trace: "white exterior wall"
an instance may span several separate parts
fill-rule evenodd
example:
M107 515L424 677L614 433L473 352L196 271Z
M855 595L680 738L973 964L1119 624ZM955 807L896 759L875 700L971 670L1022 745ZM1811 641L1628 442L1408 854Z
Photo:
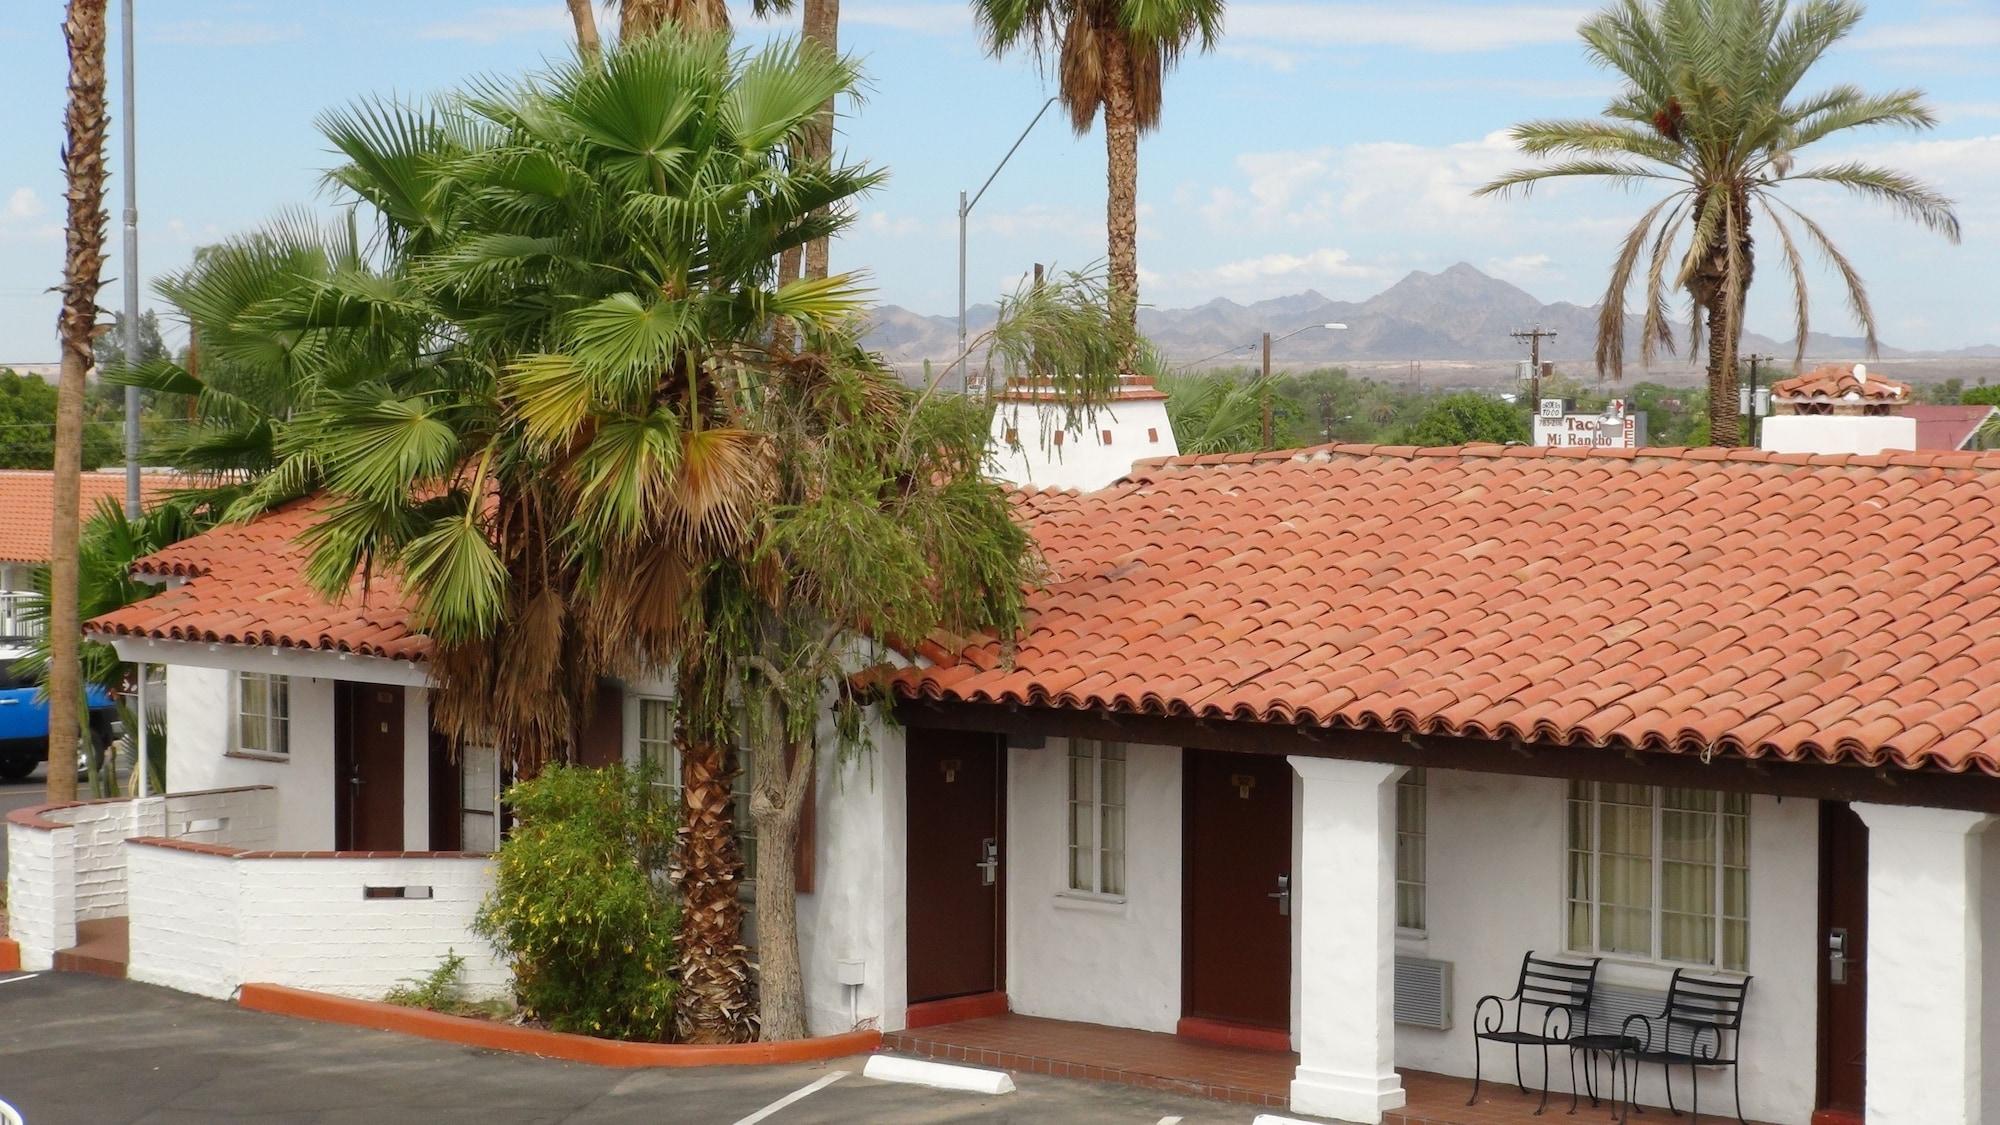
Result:
M289 760L273 760L232 754L234 710L230 690L230 671L177 664L170 669L167 706L169 738L168 792L261 785L277 787L279 795L275 847L287 850L322 850L334 847L335 777L333 679L293 676L289 686ZM406 840L406 847L423 848L428 836L427 805L415 808L422 831ZM406 818L412 815L407 787L415 783L427 790L428 766L411 776L406 772ZM422 692L411 692L409 698L421 707ZM428 747L427 735L417 745Z
M453 951L467 959L463 982L469 996L505 996L511 979L486 942L470 932L470 921L492 884L490 861L482 858L248 858L140 844L129 846L132 878L129 978L226 999L244 982L274 983L359 998L378 999L398 984L431 970ZM430 898L364 899L363 887L430 887Z
M1807 415L1773 415L1759 421L1759 437L1761 449L1784 453L1859 454L1869 455L1889 450L1914 450L1916 446L1916 419L1900 416Z
M72 829L41 829L8 822L7 935L19 944L23 968L36 971L50 969L55 951L73 946L76 940L74 857L69 839Z
M1045 410L1033 403L999 402L993 418L991 459L996 477L1013 484L1093 490L1104 487L1126 475L1136 460L1177 455L1178 451L1163 399L1119 400L1076 426L1066 426L1061 411ZM1064 430L1064 443L1058 447L1051 441L1055 430ZM1010 448L1006 433L1014 429L1019 448ZM1103 431L1111 431L1111 443L1104 443Z
M1989 1051L2000 1051L2000 826L1987 828L1980 836L1980 854L1983 868L1981 924L1984 940L1982 949L1983 1041ZM2000 1112L2000 1062L1984 1067L1982 1102L1989 1116Z
M1472 1021L1479 996L1512 992L1523 954L1531 949L1558 955L1563 951L1564 781L1433 769L1428 772L1427 937L1398 939L1399 952L1453 962L1452 1028L1446 1031L1397 1026L1397 1065L1467 1077L1473 1074ZM1804 1123L1814 1107L1816 1072L1818 929L1818 805L1813 800L1751 798L1750 943L1748 971L1752 976L1742 1049L1744 1111L1751 1120ZM1671 968L1607 958L1599 971L1603 983L1665 991ZM1704 1108L1727 1106L1726 1072L1709 1072L1703 1080ZM1487 1045L1485 1076L1512 1080L1512 1052ZM1663 1103L1657 1066L1640 1081L1643 1101ZM1554 1085L1567 1091L1562 1060ZM1539 1076L1537 1056L1527 1064L1531 1077ZM1686 1106L1684 1076L1675 1095Z
M170 670L167 704L170 739L167 783L169 792L260 785L276 786L280 794L276 838L269 846L284 850L328 850L335 844L336 766L334 704L337 679L292 675L289 686L289 761L232 753L234 716L228 670L175 664ZM425 850L429 845L429 716L427 691L406 686L404 745L404 850Z
M1173 1032L1181 1015L1183 752L1179 747L1126 746L1126 894L1114 900L1067 892L1068 739L1050 737L1044 747L1008 749L1007 853L1002 866L1006 876L1007 990L1012 1010L1023 1014L1164 1032Z

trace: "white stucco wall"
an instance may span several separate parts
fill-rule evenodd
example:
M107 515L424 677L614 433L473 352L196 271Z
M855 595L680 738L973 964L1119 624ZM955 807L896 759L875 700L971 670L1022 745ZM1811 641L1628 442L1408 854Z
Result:
M335 679L293 675L289 685L289 757L283 760L237 754L231 750L234 714L230 690L231 671L177 664L170 669L167 704L170 746L167 776L168 792L270 784L280 791L275 847L284 850L327 850L335 845L336 766L334 704L337 683ZM403 846L408 851L429 847L429 717L427 692L419 687L405 687Z
M1397 1065L1454 1075L1472 1075L1472 1017L1479 996L1512 992L1522 954L1531 949L1560 954L1563 946L1564 781L1435 770L1429 772L1427 937L1399 940L1399 952L1453 962L1453 1026L1448 1032L1397 1026ZM1756 797L1751 801L1751 912L1749 972L1753 977L1742 1047L1744 1110L1751 1119L1779 1123L1805 1122L1815 1098L1817 1005L1818 807L1812 800ZM1599 979L1622 986L1665 990L1671 968L1606 959ZM1486 1076L1512 1078L1512 1053L1489 1045L1486 1056ZM1712 1100L1728 1080L1726 1073L1714 1071L1703 1080L1704 1108L1728 1104ZM1643 1101L1662 1100L1657 1068L1651 1068L1640 1084ZM1566 1090L1568 1082L1559 1072L1555 1085Z
M1178 451L1162 398L1118 401L1077 425L1066 425L1061 412L1044 410L1031 403L999 402L992 425L992 461L998 478L1015 484L1092 490L1104 487L1128 473L1134 460L1175 455ZM1051 438L1056 430L1064 430L1064 444L1055 447ZM1011 447L1007 439L1013 429L1019 449ZM1111 433L1111 442L1104 442L1104 431Z
M245 981L272 983L376 1000L398 984L431 970L453 951L466 959L463 983L468 996L505 996L511 979L485 941L470 932L470 921L491 886L490 860L475 857L337 858L247 858L141 844L128 845L131 877L129 978L224 999ZM365 887L427 887L429 898L364 898Z
M7 910L7 935L18 943L23 967L34 972L50 968L54 952L75 944L75 901L74 854L68 839L70 828L44 829L9 822L5 826L8 835Z
M1182 904L1181 888L1183 755L1179 747L1126 746L1126 894L1115 900L1074 895L1067 890L1068 739L1050 738L1042 748L1013 748L1008 751L1008 815L1006 873L1007 989L1012 1010L1023 1014L1172 1033L1181 1014Z
M1981 913L1982 943L1982 986L1983 998L1982 1029L1984 1050L1988 1059L2000 1059L2000 825L1989 827L1981 834L1980 845L1983 908ZM1984 1067L1982 1103L1989 1117L2000 1116L2000 1061Z
M1788 453L1873 454L1889 450L1914 450L1916 446L1916 423L1914 418L1897 416L1798 415L1774 415L1759 422L1759 444L1765 450Z

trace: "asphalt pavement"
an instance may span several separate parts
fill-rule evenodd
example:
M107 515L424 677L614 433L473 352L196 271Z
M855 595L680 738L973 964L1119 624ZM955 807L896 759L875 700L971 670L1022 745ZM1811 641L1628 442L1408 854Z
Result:
M1119 1125L1250 1123L1252 1109L1140 1089L1017 1075L1018 1092L992 1097L871 1081L860 1077L865 1056L822 1064L685 1070L617 1070L490 1052L397 1035L257 1013L151 986L64 974L0 974L0 1099L19 1109L27 1125L175 1124L219 1122L390 1123L694 1123L808 1125L857 1122L913 1125L1001 1122L1104 1122Z

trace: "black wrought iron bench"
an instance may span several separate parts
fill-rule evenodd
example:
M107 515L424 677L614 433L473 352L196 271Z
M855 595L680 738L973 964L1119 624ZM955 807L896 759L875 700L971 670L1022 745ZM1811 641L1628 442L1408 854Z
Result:
M1530 950L1524 957L1516 988L1510 996L1487 995L1475 1005L1473 1028L1475 1039L1475 1082L1468 1105L1476 1104L1482 1079L1481 1043L1493 1042L1514 1047L1516 1088L1527 1094L1521 1068L1522 1048L1540 1048L1544 1065L1538 1114L1546 1108L1550 1081L1549 1048L1562 1047L1567 1055L1572 1038L1590 1034L1589 1014L1600 959L1545 958Z
M1697 975L1678 968L1673 975L1662 1011L1654 1016L1628 1015L1622 1030L1633 1044L1623 1054L1633 1062L1626 1105L1628 1112L1635 1103L1639 1063L1660 1063L1670 1111L1679 1115L1673 1099L1671 1067L1685 1065L1690 1070L1692 1121L1699 1122L1699 1071L1708 1067L1725 1067L1731 1070L1737 1121L1743 1125L1738 1062L1741 1026L1750 978Z

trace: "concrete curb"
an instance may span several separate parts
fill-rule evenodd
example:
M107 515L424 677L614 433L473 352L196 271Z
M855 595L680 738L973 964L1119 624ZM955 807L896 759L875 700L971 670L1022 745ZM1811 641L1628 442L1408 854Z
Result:
M955 1090L991 1095L1013 1093L1015 1085L1010 1076L1002 1071L960 1066L895 1055L877 1054L869 1058L862 1073L863 1078L880 1081L920 1085L940 1089Z
M400 1033L475 1047L618 1068L676 1068L771 1065L847 1057L872 1052L880 1045L881 1033L871 1030L794 1041L729 1045L686 1045L625 1042L501 1023L263 983L245 983L240 990L237 1004L245 1009Z
M12 939L0 938L0 970L5 972L20 971L21 967L20 950L18 941Z

